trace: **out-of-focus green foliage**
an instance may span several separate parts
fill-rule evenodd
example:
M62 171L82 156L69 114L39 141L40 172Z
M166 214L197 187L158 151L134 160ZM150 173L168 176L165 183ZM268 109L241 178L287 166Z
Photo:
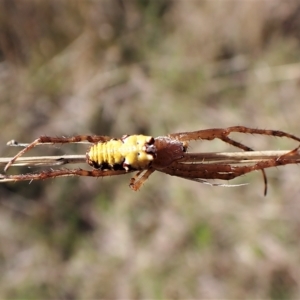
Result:
M4 145L11 139L28 142L43 134L57 136L87 133L120 137L124 134L141 133L156 136L174 132L235 125L284 130L299 135L300 5L295 1L252 1L122 0L79 1L2 0L0 4L0 96L1 156L12 156L18 149L9 149ZM267 171L270 193L264 199L261 173L250 174L234 182L251 184L235 188L212 187L161 174L152 175L140 192L133 192L128 187L129 175L101 179L77 178L49 180L41 182L2 184L0 188L0 297L4 299L131 299L136 298L193 299L250 298L295 299L300 297L299 215L300 207L299 167L290 166ZM291 149L296 145L284 139L266 138L246 135L235 138L256 149ZM59 145L55 147L38 147L29 154L85 153L86 146ZM189 147L191 151L234 150L223 143L202 141ZM15 169L10 172L26 172L26 169Z

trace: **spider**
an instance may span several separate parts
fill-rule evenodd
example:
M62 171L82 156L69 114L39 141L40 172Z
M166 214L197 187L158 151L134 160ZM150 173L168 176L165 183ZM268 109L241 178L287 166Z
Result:
M137 171L136 175L130 179L130 186L133 190L137 191L154 171L157 171L174 176L180 177L198 182L207 183L208 179L230 180L247 173L257 170L261 170L263 174L265 185L265 195L267 190L267 181L264 169L266 168L288 164L293 162L287 158L295 153L299 147L279 157L259 161L252 165L242 165L211 163L197 160L197 154L187 152L189 142L193 140L210 140L219 139L226 143L246 151L253 151L253 149L230 138L229 135L234 132L246 134L254 134L281 137L285 137L300 142L300 138L282 131L274 130L255 129L242 126L234 126L226 128L217 128L188 132L176 133L154 138L150 136L138 135L126 135L119 139L113 138L108 136L88 135L79 135L71 137L56 137L42 136L29 144L10 160L4 168L5 173L9 168L18 158L31 149L40 144L58 144L87 142L92 144L86 153L86 162L94 168L92 170L74 169L61 169L45 171L20 175L0 175L0 181L8 181L41 180L51 178L69 176L83 176L100 177L126 174L132 172Z

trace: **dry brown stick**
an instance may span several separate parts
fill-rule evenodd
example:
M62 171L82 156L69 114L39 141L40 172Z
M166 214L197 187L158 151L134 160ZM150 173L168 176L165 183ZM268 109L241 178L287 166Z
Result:
M205 162L214 163L255 163L262 160L278 158L283 155L289 153L289 151L246 151L242 152L217 152L195 153L186 153L186 156L180 161L186 163L201 163ZM47 156L25 157L21 157L16 161L14 162L13 166L26 166L30 167L37 166L59 166L67 164L71 164L86 163L86 155L63 155L61 156ZM286 159L295 161L293 163L300 163L300 154L296 153L290 156L286 157ZM4 166L13 158L8 158L0 157L0 166Z
M67 164L70 164L85 163L86 159L86 155L64 155L60 156L48 156L26 157L21 157L16 161L14 162L12 166L26 166L30 167L37 166L59 166ZM4 166L13 158L0 158L0 166Z

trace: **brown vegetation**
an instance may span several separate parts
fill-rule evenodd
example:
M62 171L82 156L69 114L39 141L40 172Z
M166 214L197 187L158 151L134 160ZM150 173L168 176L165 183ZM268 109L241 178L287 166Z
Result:
M195 1L175 0L30 1L4 0L0 3L0 94L1 156L12 156L16 151L5 146L8 139L29 142L41 135L99 134L119 137L125 134L138 133L157 136L169 133L235 125L283 130L299 136L300 22L300 5L295 1ZM83 178L61 179L30 183L8 183L0 186L0 298L46 299L153 298L181 299L186 298L264 298L283 299L300 297L299 252L300 170L296 165L266 171L269 181L269 193L266 199L262 193L263 185L259 172L238 179L235 183L249 182L249 185L235 188L212 187L161 174L154 174L139 193L132 192L127 186L130 175L103 179ZM258 150L294 149L297 145L287 140L246 135L236 139ZM203 152L233 150L217 142L203 142L198 150ZM31 152L42 155L66 153L65 147L37 147ZM85 145L68 147L68 154L85 152Z

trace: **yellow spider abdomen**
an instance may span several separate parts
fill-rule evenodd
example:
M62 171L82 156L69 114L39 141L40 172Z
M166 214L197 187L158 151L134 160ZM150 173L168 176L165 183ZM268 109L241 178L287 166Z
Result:
M111 141L103 143L98 143L92 146L89 151L88 154L90 161L94 162L100 166L105 163L111 166L115 165L116 164L122 164L123 159L119 151L118 150L121 146L123 141L119 140L111 140Z
M154 138L150 136L136 135L129 136L125 136L121 139L113 139L109 141L102 143L98 143L92 146L87 153L87 159L89 164L98 169L128 170L139 170L146 169L151 163L156 155L156 148L154 144Z

